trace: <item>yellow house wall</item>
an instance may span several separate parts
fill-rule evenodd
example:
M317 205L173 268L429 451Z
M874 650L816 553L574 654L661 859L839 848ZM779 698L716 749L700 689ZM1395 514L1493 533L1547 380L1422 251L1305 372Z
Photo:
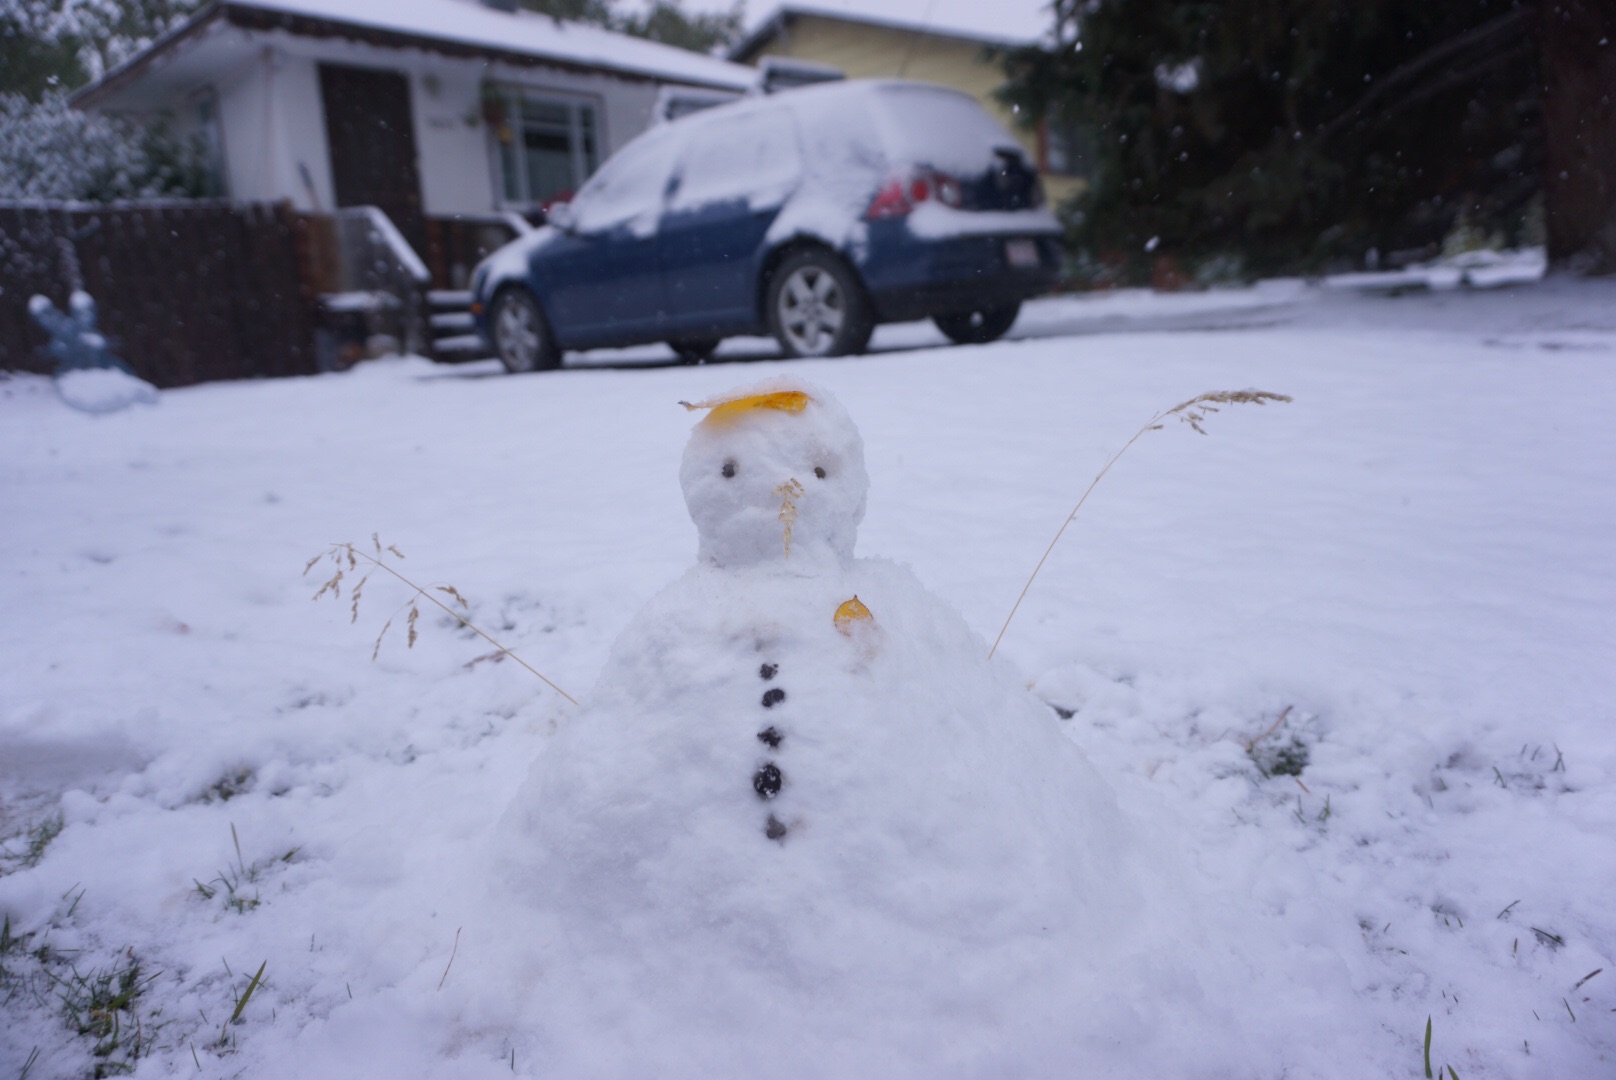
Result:
M798 14L756 54L745 58L750 64L769 54L838 67L849 79L904 77L952 87L973 96L1016 137L1033 161L1039 160L1036 132L1019 127L1012 112L992 95L1006 81L997 57L980 44L955 38ZM1058 203L1083 188L1082 179L1044 175L1043 184L1051 203Z

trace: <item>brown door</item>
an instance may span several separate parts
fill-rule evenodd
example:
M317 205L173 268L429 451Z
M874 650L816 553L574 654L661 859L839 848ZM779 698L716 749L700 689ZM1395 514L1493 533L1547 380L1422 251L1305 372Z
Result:
M335 196L337 206L374 205L384 211L419 254L426 252L426 231L422 210L410 89L407 79L399 73L320 64L320 77Z

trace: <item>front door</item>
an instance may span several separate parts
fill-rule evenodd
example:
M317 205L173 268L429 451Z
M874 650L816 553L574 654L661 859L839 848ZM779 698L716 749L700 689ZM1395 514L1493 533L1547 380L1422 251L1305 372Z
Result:
M373 205L383 210L418 253L426 252L426 233L422 207L409 81L400 73L322 64L319 70L336 205L340 206Z

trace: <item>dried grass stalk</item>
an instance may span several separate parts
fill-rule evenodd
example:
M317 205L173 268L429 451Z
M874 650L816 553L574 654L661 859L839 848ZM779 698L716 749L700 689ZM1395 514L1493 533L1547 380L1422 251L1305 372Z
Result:
M796 500L802 496L805 490L799 481L793 478L778 486L774 492L782 501L778 518L784 525L783 536L785 558L789 559L794 524L798 515Z
M1204 393L1156 414L1132 435L1128 441L1109 459L1087 487L1057 531L1027 580L1005 620L987 655L992 658L1031 586L1066 529L1075 518L1091 493L1124 453L1147 432L1163 430L1166 418L1175 417L1202 435L1208 434L1203 426L1210 414L1220 412L1219 405L1287 403L1293 400L1290 396L1270 392L1248 389L1236 391L1216 391Z
M508 656L572 704L577 705L577 700L510 650L423 587L400 573L384 561L388 553L403 560L404 554L392 545L382 546L377 535L372 535L374 554L360 550L350 543L333 544L331 548L308 561L303 572L305 577L322 558L329 558L336 567L333 577L322 584L314 596L316 601L329 592L339 599L344 574L357 568L361 559L372 566L353 588L349 597L353 621L357 620L361 590L375 569L383 570L413 590L408 602L409 608L406 620L408 647L412 648L418 638L419 600L423 598L435 605L462 625L493 645L500 655ZM453 585L433 585L431 589L448 595L464 609L469 610L469 603ZM372 661L376 660L381 644L394 620L391 616L384 624L373 646Z

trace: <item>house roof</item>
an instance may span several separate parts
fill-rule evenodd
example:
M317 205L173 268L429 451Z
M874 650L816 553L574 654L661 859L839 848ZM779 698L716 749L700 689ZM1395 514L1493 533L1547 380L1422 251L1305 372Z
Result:
M738 90L751 87L757 73L728 61L578 23L564 22L528 11L505 12L468 0L211 0L186 22L73 96L73 105L90 107L141 77L142 73L227 26L246 31L279 31L302 37L348 39L383 47L419 49L446 55L493 60L520 65L544 65L642 80Z
M1048 0L1004 0L990 5L975 0L795 0L777 5L729 53L731 60L749 61L796 18L817 17L883 28L959 39L989 46L1012 47L1032 44L1048 31L1051 20Z

